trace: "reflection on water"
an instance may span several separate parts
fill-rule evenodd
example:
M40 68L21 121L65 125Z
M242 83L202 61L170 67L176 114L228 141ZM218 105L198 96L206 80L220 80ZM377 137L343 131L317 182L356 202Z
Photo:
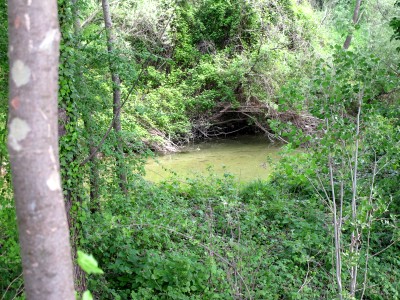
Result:
M211 167L214 172L218 174L231 173L239 180L244 182L256 179L266 179L272 170L269 161L276 162L279 158L280 145L276 144L272 144L263 136L242 136L232 139L224 139L201 143L188 146L180 153L170 154L149 159L146 165L146 179L153 181L159 181L167 179L171 176L171 171L177 173L179 177L185 178L192 176L197 173L207 174L207 168Z

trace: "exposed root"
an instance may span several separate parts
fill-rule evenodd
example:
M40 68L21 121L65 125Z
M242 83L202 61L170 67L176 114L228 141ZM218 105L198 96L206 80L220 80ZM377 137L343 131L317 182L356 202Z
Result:
M281 112L267 104L253 99L253 101L247 101L240 105L234 105L231 103L221 103L212 111L197 117L192 123L192 133L190 138L195 140L208 139L238 134L251 134L259 132L263 133L272 141L279 141L285 143L288 141L272 130L269 124L271 120L277 120L283 123L290 123L299 129L306 135L313 135L318 133L318 126L321 122L321 120L307 113L294 111L290 110ZM161 153L179 152L181 148L181 143L168 137L165 133L155 128L149 128L149 132L153 138L142 141L152 150ZM180 141L188 141L189 137Z
M269 125L269 120L278 120L284 123L291 123L307 135L311 135L316 133L321 120L303 112L291 111L280 112L273 108L268 104L253 100L245 103L239 106L234 106L230 103L222 103L216 107L214 111L198 118L193 124L193 136L198 139L203 138L210 138L223 135L225 136L241 132L247 133L253 131L253 132L262 131L271 140L278 140L282 142L287 142L283 138L272 131Z

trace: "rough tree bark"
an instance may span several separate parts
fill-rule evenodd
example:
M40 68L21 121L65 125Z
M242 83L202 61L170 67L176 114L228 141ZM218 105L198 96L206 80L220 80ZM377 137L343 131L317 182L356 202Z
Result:
M353 15L353 19L352 20L354 25L358 24L358 23L360 19L360 8L362 0L356 0L356 4ZM347 50L349 47L351 43L352 37L353 37L352 33L349 33L347 36L343 46L343 49Z
M16 204L26 296L29 300L43 299L75 299L72 270L71 252L67 220L61 188L58 157L57 92L59 48L60 35L57 14L57 1L8 0L9 27L10 89L8 139L8 147L10 156L14 193Z
M117 72L114 64L110 58L109 62L113 85L113 127L117 137L117 143L116 147L117 155L117 172L119 180L119 184L121 189L126 196L128 191L127 186L127 179L123 157L123 153L122 144L120 139L121 125L120 119L121 97L120 84L121 84L119 76ZM110 8L108 0L102 0L103 13L105 25L107 36L107 48L110 55L114 50L114 44L115 38L113 33Z

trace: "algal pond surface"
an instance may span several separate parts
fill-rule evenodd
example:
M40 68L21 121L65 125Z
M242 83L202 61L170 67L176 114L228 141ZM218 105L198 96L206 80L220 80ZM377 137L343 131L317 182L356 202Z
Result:
M166 180L172 175L171 171L177 174L179 178L185 179L196 176L196 174L207 175L210 171L222 175L228 173L234 175L236 179L242 182L247 182L258 179L267 179L272 171L272 163L280 159L281 144L273 143L269 142L265 136L241 136L229 139L221 139L189 145L183 148L181 152L164 155L149 159L145 167L146 173L145 179L155 182Z

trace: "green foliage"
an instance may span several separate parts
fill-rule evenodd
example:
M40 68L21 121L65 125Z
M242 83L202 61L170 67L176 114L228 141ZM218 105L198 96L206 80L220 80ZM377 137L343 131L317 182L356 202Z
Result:
M78 259L77 257L77 262L80 268L85 272L90 275L91 274L104 274L104 272L98 267L98 263L97 262L92 255L89 255L79 250L77 251ZM83 292L81 300L91 300L94 298L89 290L87 290Z
M139 105L134 108L138 119L140 119L149 126L169 133L173 136L181 133L185 133L189 130L190 126L186 117L186 113L184 103L184 97L178 89L172 87L162 86L152 90L146 97L146 106Z
M191 76L182 85L183 88L188 95L187 109L189 114L194 115L211 110L220 102L226 102L237 103L235 92L235 88L238 86L244 75L245 70L238 59L232 59L231 63L227 63L226 55L222 54L215 56L211 59L207 57L200 62L197 66L190 71Z
M176 12L177 16L174 23L175 32L174 39L176 46L174 50L174 62L185 67L192 67L202 54L213 54L218 50L230 49L234 52L240 51L244 48L256 42L256 32L258 28L257 17L251 5L245 1L233 1L220 0L216 1L205 1L194 4L188 1L183 1L179 2Z
M12 299L20 299L19 297L23 292L22 288L23 286L22 269L20 253L20 247L18 241L17 223L16 220L15 208L13 204L11 192L11 185L9 181L8 182L2 181L1 183L0 208L0 276L2 279L0 283L0 294L5 300Z
M92 300L93 298L93 297L90 291L85 291L82 296L82 300Z
M219 0L215 1L211 0L203 1L199 7L195 16L199 23L199 32L193 42L197 44L211 40L217 49L222 49L228 46L241 47L248 45L250 45L255 42L255 35L253 31L257 29L256 16L250 4L243 0L235 1Z
M178 66L187 67L193 66L197 61L200 54L196 48L194 42L194 38L191 32L192 28L198 28L199 26L194 17L195 11L194 7L189 3L191 2L181 1L176 9L177 18L175 20L173 25L176 32L174 36L174 42L176 46L173 55L174 55L173 64L177 64Z
M184 185L174 181L155 186L138 179L135 183L135 197L128 201L116 198L104 205L102 213L93 215L85 223L85 246L100 259L105 271L104 281L90 281L90 289L105 297L141 299L231 299L243 293L246 298L267 299L312 297L327 296L330 292L320 288L328 278L321 272L317 272L326 259L321 253L325 245L329 244L322 221L320 209L307 200L291 200L276 193L276 186L263 182L257 182L241 189L237 187L232 176L219 177L212 175L204 178L188 179ZM297 292L310 265L317 275L298 296Z
M98 267L98 263L97 262L92 255L89 255L79 250L77 252L78 257L77 260L78 264L86 273L91 274L103 274L104 272Z
M69 212L75 221L72 229L74 244L94 255L100 262L105 275L101 277L88 277L88 285L95 298L108 299L333 299L337 294L334 279L332 233L332 213L328 204L333 191L338 192L343 182L344 215L350 215L354 161L356 118L361 104L358 168L358 216L354 222L347 218L343 223L343 281L348 285L347 271L354 263L359 266L359 287L367 271L365 299L399 299L399 238L398 217L400 212L399 171L399 120L397 54L388 42L391 32L382 15L375 17L378 9L394 11L391 3L384 1L379 9L369 2L363 4L364 17L356 28L350 24L353 2L339 1L320 16L307 2L297 3L288 0L270 1L217 0L195 1L123 1L113 8L117 36L114 53L108 53L98 2L90 0L79 0L76 7L71 2L58 0L62 34L60 77L60 107L66 116L61 122L65 130L60 141L64 193L74 202ZM240 187L232 175L199 177L180 182L176 179L156 185L145 181L134 172L143 173L143 160L152 142L183 141L191 136L192 125L199 119L208 120L218 107L229 103L234 108L254 103L266 105L274 112L312 115L316 123L313 136L299 130L294 121L269 119L269 130L291 142L284 150L283 157L270 181L258 181ZM21 264L5 142L0 144L1 167L0 220L0 279L0 286L4 299L18 298L22 292ZM118 137L111 133L100 148L96 161L81 165L93 146L99 145L112 120L112 86L109 75L108 61L113 61L122 80L121 92L126 102L122 110L122 134ZM0 103L0 124L6 124L7 78L6 3L0 4ZM122 140L132 194L127 197L121 195L115 175L117 157L114 145ZM363 237L359 256L349 255L350 232L357 227ZM87 272L101 272L92 258L79 252L78 261ZM98 169L98 198L95 203L90 201L92 168ZM354 36L352 51L328 45L342 42L350 29ZM332 188L329 176L329 157L333 166L335 178ZM393 17L391 24L398 40L398 18ZM298 145L306 145L308 149L292 155ZM76 30L76 17L87 22ZM6 129L1 125L0 140L5 141ZM89 291L83 293L83 299L92 299ZM380 171L374 175L374 166Z
M391 39L398 40L400 40L400 18L396 16L397 17L393 17L390 22L390 25L393 29L394 33ZM398 10L398 7L400 7L400 1L397 0L395 4L395 6ZM397 50L400 51L400 47L398 47Z
M383 249L397 243L398 228L397 224L398 214L398 192L390 186L399 179L397 170L399 161L397 155L399 145L397 141L399 137L398 117L392 115L388 118L381 115L376 109L383 104L377 99L379 95L391 90L398 84L398 79L389 71L380 65L380 60L373 55L369 55L359 51L345 51L337 45L331 61L322 63L316 67L316 77L307 97L313 100L310 106L312 112L322 120L320 126L321 134L311 140L311 155L305 155L301 162L294 162L290 158L288 166L284 160L275 178L285 178L284 189L296 195L314 196L327 206L327 213L334 213L331 202L336 198L336 205L341 206L340 213L345 221L341 224L342 243L349 245L351 232L357 231L362 236L357 254L353 250L339 249L343 256L342 267L347 273L355 264L366 277L357 279L358 286L366 284L381 286L379 294L375 289L365 289L365 296L375 299L382 299L397 289L397 285L377 275L375 260L380 261L382 270L388 268L390 275L395 277L399 274L390 270L391 259L387 257L377 258L373 253L380 253L379 249ZM350 278L343 273L342 278L344 286L348 286Z

